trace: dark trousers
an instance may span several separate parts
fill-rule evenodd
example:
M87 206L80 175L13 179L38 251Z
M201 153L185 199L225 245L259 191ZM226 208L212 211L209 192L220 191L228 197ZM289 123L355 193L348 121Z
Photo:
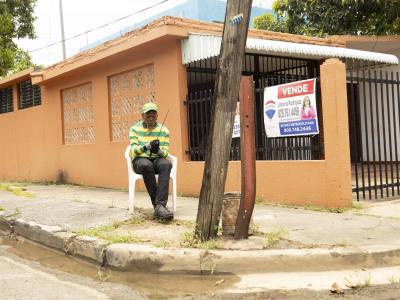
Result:
M146 158L142 158L138 157L133 160L133 168L135 173L143 175L144 182L147 190L150 196L152 203L154 207L158 204L167 205L168 197L169 184L170 174L172 168L172 164L168 159L164 158L159 158L152 160ZM158 174L158 184L156 179L155 174Z

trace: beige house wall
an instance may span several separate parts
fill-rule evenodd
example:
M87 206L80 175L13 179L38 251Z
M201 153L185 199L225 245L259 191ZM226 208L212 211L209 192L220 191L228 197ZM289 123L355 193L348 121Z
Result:
M200 191L204 162L190 162L185 151L188 147L187 142L187 116L184 101L187 93L186 70L181 62L180 41L170 36L166 36L141 45L59 76L44 83L42 87L42 105L22 110L17 110L17 103L14 104L14 112L0 115L0 166L0 180L36 181L55 181L62 171L67 182L78 184L116 188L126 188L128 184L126 165L122 154L129 141L115 142L110 139L110 118L108 80L109 76L150 64L154 64L155 86L155 98L160 107L159 118L160 123L169 109L169 113L166 124L170 131L171 148L170 152L178 157L178 193L184 195L198 195ZM349 152L345 68L340 61L333 59L324 63L321 67L321 80L325 159L320 161L257 161L257 195L267 201L303 205L314 205L330 207L351 206L351 181ZM94 144L68 145L62 144L62 133L61 90L90 82L92 84L95 136ZM230 162L225 191L236 191L240 189L240 162ZM17 102L16 92L13 100Z

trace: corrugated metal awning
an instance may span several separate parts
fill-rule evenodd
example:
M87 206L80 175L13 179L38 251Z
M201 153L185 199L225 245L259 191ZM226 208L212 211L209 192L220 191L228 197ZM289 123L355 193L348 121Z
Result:
M246 51L275 55L274 54L294 57L314 59L337 58L351 59L386 64L399 64L398 58L394 55L365 51L346 48L297 43L269 40L252 38L248 38L246 44ZM187 39L182 40L182 60L183 64L187 64L196 61L219 55L222 36L199 34L190 33Z

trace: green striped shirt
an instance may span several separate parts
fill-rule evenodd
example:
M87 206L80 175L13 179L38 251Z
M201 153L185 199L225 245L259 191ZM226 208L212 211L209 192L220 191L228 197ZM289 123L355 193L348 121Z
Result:
M160 149L164 151L163 157L167 157L169 152L169 132L167 128L158 123L156 124L155 128L149 130L144 122L145 121L140 121L131 127L129 131L129 136L131 148L131 155L132 159L136 157L155 158L159 157L159 154L150 153L150 150L144 151L144 145L149 142L153 140L158 138L160 142Z

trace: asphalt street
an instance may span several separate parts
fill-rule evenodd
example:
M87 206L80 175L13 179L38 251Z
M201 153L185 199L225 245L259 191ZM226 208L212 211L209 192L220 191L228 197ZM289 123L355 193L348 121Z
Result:
M87 276L78 275L73 272L66 272L53 268L45 267L47 261L52 261L57 260L61 256L59 253L51 251L45 249L26 247L27 251L36 256L37 260L32 260L18 256L25 254L18 251L12 246L3 244L1 236L0 238L0 299L11 299L24 300L47 299L51 300L76 299L76 300L91 299L101 300L106 299L148 299L132 289L124 285L104 281L98 277L93 279ZM99 273L95 266L85 265L84 267L86 275ZM71 268L72 266L79 263L76 260L69 263L65 261L60 261L61 264L69 264ZM37 255L39 250L41 254Z

